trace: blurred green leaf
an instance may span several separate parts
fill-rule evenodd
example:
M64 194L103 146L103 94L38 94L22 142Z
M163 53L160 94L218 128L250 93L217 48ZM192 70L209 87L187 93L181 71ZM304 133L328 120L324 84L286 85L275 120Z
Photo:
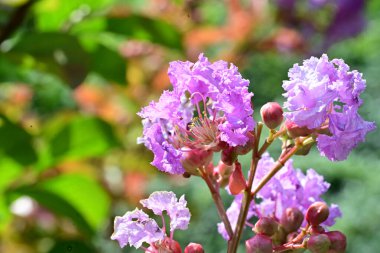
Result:
M67 0L63 1L51 0L39 0L34 9L36 20L36 24L37 28L41 31L53 31L60 30L66 28L71 25L76 23L89 15L93 12L97 10L101 10L114 1L112 0Z
M139 15L131 15L124 18L109 18L107 21L107 30L116 33L122 34L126 36L131 39L144 40L159 44L167 47L180 50L183 48L182 43L182 35L176 27L164 21L150 18Z
M79 175L72 174L70 175L62 175L39 183L35 185L21 187L13 190L7 193L9 198L14 200L15 196L27 195L33 198L40 204L58 215L64 216L72 220L73 222L80 230L88 235L93 235L104 223L108 214L110 203L110 199L98 183L86 177Z
M57 240L56 244L50 249L48 253L64 253L68 252L73 253L93 253L97 252L93 246L92 245L82 241L77 241L71 240L63 241Z
M126 84L126 61L116 52L100 44L95 51L91 53L91 70L100 74L100 75L108 80L114 81L120 84Z
M40 69L42 70L49 71L60 76L69 83L74 86L78 85L83 81L87 74L90 60L88 55L84 50L76 37L66 34L56 32L51 32L47 33L29 33L24 35L12 49L10 53L16 53L33 56L39 63L45 63Z
M32 143L32 136L28 133L20 126L14 123L13 123L3 116L0 116L0 139L2 140L0 143L0 151L3 155L7 156L22 165L30 165L37 161L37 156Z
M60 161L65 160L83 159L85 158L99 156L104 154L114 147L118 146L120 143L115 135L111 126L98 118L78 116L72 119L64 125L53 135L48 138L49 148L48 155L44 154L46 161L40 161L39 168L45 168Z

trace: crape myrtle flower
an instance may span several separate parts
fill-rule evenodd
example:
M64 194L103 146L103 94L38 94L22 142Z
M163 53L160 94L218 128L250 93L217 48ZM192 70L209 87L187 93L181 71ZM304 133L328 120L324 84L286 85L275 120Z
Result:
M306 175L299 169L293 168L293 161L290 159L285 165L257 194L257 198L260 199L258 204L252 203L249 212L247 216L247 220L254 216L261 217L273 217L280 221L283 212L288 208L297 208L304 214L310 205L317 201L322 201L321 197L328 189L330 184L325 181L322 176L312 169L307 170ZM258 164L255 179L253 183L253 189L257 185L262 178L268 173L275 163L274 159L271 158L267 152L262 157ZM240 210L242 194L236 196L230 207L226 211L233 229L235 228ZM327 226L331 226L335 223L335 219L342 215L339 207L335 204L331 204L330 209L330 216L322 225ZM218 232L228 241L228 236L223 223L218 223Z
M143 242L149 244L151 249L163 247L167 244L167 240L165 224L159 227L155 220L150 218L145 212L136 208L134 211L130 211L121 217L119 216L115 218L114 225L114 232L111 237L112 240L117 240L121 248L127 245L134 246L135 248L139 248L143 246ZM174 230L178 229L182 230L186 230L190 221L191 214L187 207L187 203L183 196L178 200L173 192L159 191L151 194L148 199L140 200L143 206L153 211L153 213L162 217L162 221L164 218L163 213L165 210L170 219L170 232L172 237Z
M160 191L162 192L156 192L152 193L148 199L142 200L140 201L143 206L152 210L154 214L158 215L162 215L164 210L169 215L170 219L170 231L174 231L176 229L186 230L188 226L190 219L190 214L189 210L186 206L187 202L182 195L179 200L177 198L173 192Z
M143 136L138 139L138 143L144 143L146 147L154 153L153 165L162 171L174 174L182 174L186 171L181 162L184 152L190 152L191 150L218 151L218 146L222 141L232 147L242 146L249 141L249 132L254 129L253 110L251 104L252 93L248 91L249 81L242 78L236 66L223 61L211 62L201 54L197 62L193 63L188 61L184 62L180 61L171 62L168 72L173 87L173 91L164 91L158 102L152 102L137 114L143 119Z
M136 248L140 248L144 242L150 244L160 240L164 240L165 234L158 225L155 220L151 219L147 214L137 208L133 211L128 211L125 215L121 217L119 216L115 218L114 225L114 232L111 237L112 240L117 240L121 248L125 247L128 244Z
M355 70L350 71L349 66L340 59L334 59L330 61L325 53L321 58L312 57L304 62L302 66L295 64L289 71L289 80L283 82L283 87L286 92L284 95L287 99L283 106L289 110L283 114L289 120L301 127L306 127L309 129L315 129L328 128L329 135L320 134L317 139L319 149L322 155L333 161L346 159L352 149L365 139L365 135L370 131L375 130L375 123L364 121L357 112L362 103L360 95L365 89L366 85L361 73Z

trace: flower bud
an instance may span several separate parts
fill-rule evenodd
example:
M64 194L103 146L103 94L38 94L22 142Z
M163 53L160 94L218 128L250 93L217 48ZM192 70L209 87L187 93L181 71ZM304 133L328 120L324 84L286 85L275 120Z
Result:
M316 202L309 206L309 207L306 213L306 218L307 222L313 226L317 226L322 223L328 218L329 214L329 207L323 202Z
M262 106L262 107L260 111L261 116L264 123L268 128L273 129L277 128L282 122L283 120L283 112L282 108L278 103L274 102L269 102Z
M273 218L267 217L261 217L256 223L253 230L256 234L263 234L268 236L272 236L273 235L277 232L278 228L278 224Z
M287 233L294 232L298 230L302 224L304 217L304 216L300 210L296 208L287 208L283 213L280 219L280 222L283 227Z
M249 139L245 145L243 146L239 146L235 147L235 151L237 155L244 155L251 151L255 143L255 139L253 134L249 133L248 132L248 137Z
M182 250L179 243L176 241L167 237L162 241L160 242L155 244L155 249L151 251L153 252L168 253L182 253ZM151 247L147 248L150 249Z
M215 168L214 166L214 171L213 173L215 177L216 177L220 187L224 187L227 185L228 185L230 175L231 175L233 171L233 167L225 164L224 164L221 160L218 165Z
M183 167L184 167L185 171L192 175L199 175L197 169L203 166L207 166L211 161L212 160L213 152L209 150L191 149L185 149L182 156L181 161Z
M225 149L224 148L221 154L221 158L222 162L226 164L227 165L232 166L235 161L236 161L237 157L237 155L234 148L233 147L229 147Z
M319 234L315 235L311 235L307 243L307 249L312 253L327 253L329 249L331 243L328 236L324 234Z
M324 234L327 235L331 243L329 253L343 253L345 252L347 243L346 242L346 236L342 233L339 231L330 231Z
M285 122L285 126L287 130L288 134L291 138L294 138L302 136L306 136L312 133L314 131L312 130L311 130L306 127L301 127L299 126L293 122L289 120L286 120Z
M278 229L275 234L271 237L274 245L280 245L286 242L287 234L287 233L281 224L279 224Z
M273 247L271 238L265 235L259 234L258 234L253 237L245 242L246 246L246 253L272 253Z
M240 193L244 190L246 186L246 182L242 172L241 164L239 162L235 162L235 166L234 170L229 179L229 189L232 195L236 195Z
M310 151L314 144L315 143L309 143L305 145L304 145L299 149L296 151L295 155L305 156L309 154Z
M191 243L184 249L184 253L204 253L204 250L201 244L195 243Z

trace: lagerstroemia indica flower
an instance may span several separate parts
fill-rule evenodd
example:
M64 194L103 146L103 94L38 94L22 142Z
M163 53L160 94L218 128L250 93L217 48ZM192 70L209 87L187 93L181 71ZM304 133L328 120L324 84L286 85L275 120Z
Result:
M304 62L302 66L295 64L289 71L289 80L283 82L283 87L286 92L284 95L287 99L284 105L289 111L283 114L286 118L301 127L306 127L310 129L315 129L326 128L330 131L328 135L320 134L317 139L317 145L322 155L333 161L346 159L352 149L365 139L365 135L370 131L375 130L375 123L364 121L359 115L358 110L362 103L360 95L365 89L366 85L361 73L355 70L350 71L349 66L345 64L343 60L339 59L333 59L330 62L326 54L320 58L312 57Z
M165 224L159 227L156 221L152 219L144 212L136 208L134 211L130 211L121 217L119 216L115 218L114 225L114 232L110 239L117 240L122 248L127 245L133 246L136 248L140 248L145 243L150 244L150 248L151 250L162 247L161 243L164 243L167 238ZM191 215L187 207L187 203L183 196L178 200L173 192L161 191L152 193L148 199L141 200L142 205L147 208L152 210L154 214L158 215L163 217L163 212L165 210L170 219L170 228L171 236L175 229L186 230L190 221L190 217Z
M224 142L233 147L246 144L249 140L248 133L254 129L253 111L250 98L254 95L248 91L249 80L243 79L235 66L224 61L210 62L202 53L196 63L179 61L171 62L168 73L173 86L173 91L164 91L158 102L153 102L148 106L142 109L138 114L143 120L143 137L139 138L138 142L142 143L155 154L152 165L156 166L159 170L173 174L181 174L185 172L181 159L184 153L193 150L218 150L219 142Z
M305 174L299 169L293 168L293 161L289 160L281 170L258 192L257 197L262 200L258 204L252 203L247 218L248 219L254 216L261 217L274 217L279 221L284 211L288 208L297 208L304 214L310 205L315 202L322 200L321 196L328 190L330 184L324 181L323 177L310 168ZM259 162L258 165L254 182L254 187L268 173L276 162L266 153ZM232 227L235 227L240 210L242 194L236 196L230 208L228 208L227 213ZM322 225L327 226L331 226L335 223L335 219L341 216L341 211L337 205L331 203L330 210L330 217ZM228 235L224 227L223 223L218 223L218 232L228 241Z

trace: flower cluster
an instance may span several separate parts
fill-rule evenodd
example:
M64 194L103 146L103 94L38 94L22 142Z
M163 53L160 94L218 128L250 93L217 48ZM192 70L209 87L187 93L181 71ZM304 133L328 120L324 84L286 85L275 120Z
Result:
M284 106L288 111L284 113L282 108L277 102L269 102L260 109L261 120L255 128L251 99L253 95L248 89L249 82L242 77L235 66L222 61L212 63L201 54L197 62L171 62L168 74L173 85L173 91L164 91L158 102L152 102L137 114L143 119L143 136L138 140L154 153L153 165L162 171L173 174L194 175L201 176L209 188L222 222L218 224L218 231L228 242L228 253L236 253L244 226L252 226L256 235L246 242L247 253L261 252L266 253L308 249L312 252L345 252L346 238L340 231L325 232L325 228L333 225L336 218L342 216L338 205L324 203L321 197L330 186L315 170L309 169L305 173L293 167L293 162L290 158L294 155L307 155L312 146L316 143L322 155L333 161L345 159L354 147L364 140L367 133L375 128L375 124L363 120L358 112L362 102L360 95L365 90L365 81L359 72L350 70L343 60L335 59L330 62L325 54L320 58L312 57L301 66L296 64L289 70L289 80L283 83L287 100ZM143 206L162 218L162 228L142 210L135 210L115 219L115 231L111 238L118 241L121 247L128 245L153 253L163 252L172 253L182 253L180 245L173 238L174 229L187 229L190 218L190 213L183 195L179 200L172 192L155 192L147 199L140 201ZM278 137L282 140L282 151L277 161L270 157L266 150ZM228 192L236 197L226 212L219 191L228 185ZM247 180L238 155L244 155L252 150L252 159ZM184 253L204 253L202 245L191 243L185 248ZM269 130L269 135L260 147L260 140L265 125ZM166 234L164 213L170 217L170 235ZM217 167L212 162L214 152L222 152ZM248 222L253 217L259 218L255 225Z
M188 208L186 207L187 203L183 196L178 200L174 193L172 192L161 191L152 193L148 199L141 200L141 204L145 207L153 211L153 213L162 217L163 224L161 228L158 225L155 220L150 218L145 212L136 208L134 211L127 212L124 216L115 218L114 227L114 232L110 239L117 240L121 248L128 245L138 248L142 247L144 242L149 244L149 252L159 252L159 248L167 248L168 252L182 252L174 250L180 246L172 239L175 228L176 229L186 230L190 220L190 213ZM170 238L167 237L163 213L165 210L170 219Z
M304 214L310 205L315 202L322 200L321 196L327 191L330 185L324 181L323 177L310 168L305 174L299 169L294 169L292 159L285 164L285 165L261 190L257 195L261 202L258 204L252 203L247 218L247 220L254 216L259 217L273 217L279 221L288 208L295 208ZM269 171L276 162L266 152L258 164L254 185L256 185ZM227 211L228 216L232 227L235 227L241 206L242 194L236 196L231 206ZM341 211L337 205L333 204L330 207L330 217L321 225L331 226L335 223L335 219L341 216ZM218 232L227 240L229 239L223 223L218 223Z
M218 151L220 142L233 147L246 144L249 140L248 133L254 129L254 122L252 117L253 111L250 98L254 95L248 91L249 82L241 77L236 66L223 61L211 63L201 54L197 63L176 61L171 63L169 69L169 76L173 86L173 91L165 91L157 103L153 102L142 110L138 115L143 118L143 137L138 140L154 153L154 160L152 164L162 171L174 174L181 174L186 172L181 160L185 152L196 150L209 151Z
M362 74L356 71L350 71L348 66L340 59L334 59L330 62L326 54L320 58L312 57L304 62L302 66L295 64L289 71L289 80L283 82L283 87L286 92L284 95L287 99L284 105L290 112L283 113L287 119L301 127L318 130L322 129L326 130L323 134L319 134L317 140L318 148L322 155L333 161L346 159L352 149L365 139L365 135L370 131L375 130L375 123L364 121L359 114L358 110L362 103L360 95L364 90L366 86Z

